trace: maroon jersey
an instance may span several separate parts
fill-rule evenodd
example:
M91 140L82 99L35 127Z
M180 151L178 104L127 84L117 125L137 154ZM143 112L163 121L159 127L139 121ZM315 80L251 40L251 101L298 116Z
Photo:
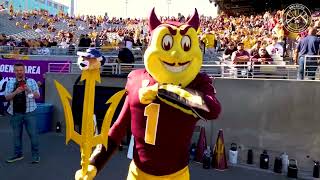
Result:
M157 83L145 69L133 71L129 74L127 84L126 83L127 96L123 107L117 120L109 131L109 137L117 143L119 144L126 132L127 126L131 123L131 128L134 139L133 159L137 167L146 173L158 176L172 174L182 169L188 165L189 155L189 148L195 125L198 119L191 115L185 113L180 110L169 105L157 99L152 102L158 104L159 104L159 114L156 125L155 138L155 144L153 145L145 142L145 135L147 123L147 118L145 110L146 105L140 103L138 93L143 84L150 86ZM212 85L212 81L206 74L198 74L196 78L189 84L187 88L202 92L204 100L210 111L210 112L199 110L199 112L205 119L216 119L221 111L220 103L218 101L215 97L215 90Z

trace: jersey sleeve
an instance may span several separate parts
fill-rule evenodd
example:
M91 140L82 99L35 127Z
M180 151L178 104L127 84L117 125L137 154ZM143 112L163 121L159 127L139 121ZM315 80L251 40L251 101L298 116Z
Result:
M122 139L125 135L127 131L127 129L130 124L131 117L130 112L128 96L127 96L125 100L124 104L118 118L117 119L111 128L109 132L109 136L112 140L116 142L116 144L120 144L120 143Z
M130 89L134 75L132 71L128 76L128 77L125 89L126 89L126 96L124 104L119 115L117 119L111 128L108 135L116 144L120 144L123 137L126 135L127 129L129 127L131 120L131 114L130 110L129 97Z
M217 119L221 111L221 107L220 103L215 96L216 92L216 91L212 83L212 81L207 75L202 73L202 74L199 75L199 79L197 79L197 88L196 90L201 92L204 100L209 110L209 112L199 109L197 109L197 112L204 118L208 120L210 120Z

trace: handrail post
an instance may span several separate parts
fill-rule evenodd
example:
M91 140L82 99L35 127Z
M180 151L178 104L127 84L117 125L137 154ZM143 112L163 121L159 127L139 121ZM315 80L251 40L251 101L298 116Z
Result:
M303 78L301 79L305 80L306 72L306 66L307 56L308 55L304 56L304 65L303 74ZM299 60L298 59L298 61L299 61Z
M224 78L224 72L225 68L224 64L220 62L221 68L221 74L222 72L221 77Z

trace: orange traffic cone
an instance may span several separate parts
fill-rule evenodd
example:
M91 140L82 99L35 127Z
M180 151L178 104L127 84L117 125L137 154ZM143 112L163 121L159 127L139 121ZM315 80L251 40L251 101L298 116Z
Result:
M218 133L218 135L215 146L214 147L213 154L212 165L214 169L220 170L224 170L228 168L227 163L226 155L225 151L225 147L224 143L223 132L221 128Z
M202 162L204 153L205 148L206 150L207 145L206 141L205 128L203 127L201 127L200 134L197 145L196 152L195 161L200 162Z

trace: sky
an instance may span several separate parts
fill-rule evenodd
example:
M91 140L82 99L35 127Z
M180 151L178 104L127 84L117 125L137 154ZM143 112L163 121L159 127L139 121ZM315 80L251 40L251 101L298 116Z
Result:
M128 2L127 7L127 17L147 17L153 7L155 7L155 11L158 16L168 16L168 1L170 1L169 12L169 16L176 16L179 12L186 16L193 13L196 7L200 15L217 16L217 9L213 3L209 3L209 0L74 0L76 5L75 6L75 11L76 15L80 14L91 15L103 15L107 12L109 17L126 17L126 1ZM64 4L70 6L70 0L54 0Z

